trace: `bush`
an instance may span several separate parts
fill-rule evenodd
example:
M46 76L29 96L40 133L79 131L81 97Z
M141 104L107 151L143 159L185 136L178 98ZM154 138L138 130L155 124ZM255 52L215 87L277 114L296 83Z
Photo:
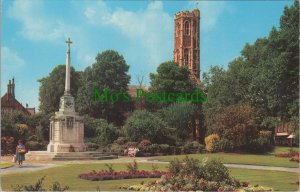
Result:
M162 119L151 113L146 111L135 111L126 121L124 128L125 128L127 135L128 138L133 141L140 141L141 139L145 139L149 140L153 143L160 143L164 141L168 136L168 131L167 127L165 123Z
M253 153L264 153L272 150L273 149L273 145L271 143L270 139L263 137L260 136L259 138L251 140L250 143L245 146L246 150Z
M69 186L64 186L63 188L59 182L55 182L50 186L48 190L46 190L43 188L43 184L45 177L44 175L42 178L38 179L38 181L33 185L28 185L22 186L24 185L18 185L12 186L12 191L44 191L65 191L69 189Z
M28 150L34 151L43 149L43 146L40 142L36 141L28 141L29 142L26 142L25 146L27 147L27 151Z
M172 148L173 147L171 147L167 144L161 144L159 145L159 149L158 153L167 154L169 155L173 153Z
M118 137L117 140L114 141L114 143L121 145L123 145L127 142L129 141L124 137Z
M150 182L146 185L142 184L134 187L128 186L123 186L127 189L135 190L154 191L220 191L221 188L224 191L235 191L242 186L242 183L235 179L229 176L229 171L220 161L216 160L209 160L205 159L201 162L198 160L186 157L183 161L176 160L171 162L169 166L169 173L161 176L160 180Z
M220 140L220 137L216 134L212 134L206 137L205 138L205 143L206 147L205 145L207 151L211 152L215 152L212 150L214 150L214 146L216 142Z
M183 146L183 150L184 154L191 154L200 153L203 148L202 144L201 146L197 141L191 141L193 142L188 142Z
M151 145L151 141L145 139L143 140L139 143L139 147L143 148L144 147Z
M218 152L230 152L234 150L234 146L232 142L227 139L221 139L217 141L216 141L213 147L213 151Z
M8 136L3 136L5 137L1 137L1 154L13 154L15 149L14 141L15 141L14 137Z
M96 143L90 142L85 143L85 145L90 149L94 148L92 149L98 149L99 145Z
M96 133L97 135L98 143L104 145L106 145L112 143L118 138L118 128L111 123L107 123L107 121L103 119L97 119L96 123L97 123Z
M133 172L138 171L138 165L135 159L133 162L134 163L130 163L126 165L127 169L129 172Z
M120 155L124 155L124 150L127 149L126 145L121 145L114 143L113 144L107 145L106 150L106 152L118 153L116 154Z

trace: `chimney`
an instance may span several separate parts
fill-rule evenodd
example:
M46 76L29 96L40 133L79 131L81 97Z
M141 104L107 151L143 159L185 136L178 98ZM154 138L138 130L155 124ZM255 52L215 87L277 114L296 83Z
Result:
M15 86L14 79L13 77L12 82L11 93L13 97L14 99L15 97Z
M8 95L12 94L11 93L11 80L9 80L8 89Z

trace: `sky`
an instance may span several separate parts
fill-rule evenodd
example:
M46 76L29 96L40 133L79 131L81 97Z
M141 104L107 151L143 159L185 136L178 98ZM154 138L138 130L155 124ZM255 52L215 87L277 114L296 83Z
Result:
M1 97L6 93L8 80L14 77L16 86L15 91L16 98L25 106L26 102L31 107L38 109L39 103L38 94L40 84L38 80L48 75L57 65L65 63L66 53L66 45L65 41L69 36L73 42L71 46L71 65L78 71L82 71L88 66L92 65L97 54L109 49L117 50L123 56L130 67L131 85L137 84L137 76L145 76L144 84L149 84L149 73L154 73L159 64L173 59L174 16L177 11L192 10L197 7L200 11L200 62L201 78L203 72L208 72L211 66L218 65L226 68L229 62L240 55L240 52L246 43L253 44L257 38L267 37L273 26L279 27L279 22L285 6L293 5L293 1L198 1L149 1L120 1L116 0L110 1L86 0L2 0L1 69Z

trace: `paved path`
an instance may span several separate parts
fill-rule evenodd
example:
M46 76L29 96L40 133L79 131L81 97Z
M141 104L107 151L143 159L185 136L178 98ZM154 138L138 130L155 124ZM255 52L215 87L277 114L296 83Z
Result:
M26 163L22 166L24 167L19 168L18 165L4 169L0 169L1 176L3 174L4 174L29 171L41 170L50 168L60 166L64 164L73 164L94 163L126 163L131 162L134 158L124 157L120 157L122 158L112 160L90 161L63 161L52 163L45 164L30 163ZM231 164L224 164L226 167L233 168L249 169L260 170L281 171L299 173L299 168L291 168L279 167L267 166L253 165ZM150 159L143 157L139 157L134 159L138 161L136 162L147 163L160 163L167 164L170 162L161 161Z
M13 173L21 172L32 171L41 170L50 168L55 167L60 165L54 164L25 164L21 167L20 167L17 165L7 168L3 169L0 169L1 176L2 174Z
M299 173L299 168L293 168L279 167L267 166L253 165L235 164L224 164L226 167L231 168L251 169L258 170L264 170L279 171L292 172ZM150 159L144 159L142 160L137 161L140 162L157 163L162 163L167 164L170 162L161 161Z

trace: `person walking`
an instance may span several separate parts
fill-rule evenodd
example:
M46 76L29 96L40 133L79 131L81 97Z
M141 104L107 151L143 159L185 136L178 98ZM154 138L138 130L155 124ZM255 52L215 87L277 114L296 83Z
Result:
M19 139L18 144L16 148L16 161L18 161L19 167L23 167L22 166L23 161L25 161L25 157L26 149L25 144L24 146L22 140L20 140Z

